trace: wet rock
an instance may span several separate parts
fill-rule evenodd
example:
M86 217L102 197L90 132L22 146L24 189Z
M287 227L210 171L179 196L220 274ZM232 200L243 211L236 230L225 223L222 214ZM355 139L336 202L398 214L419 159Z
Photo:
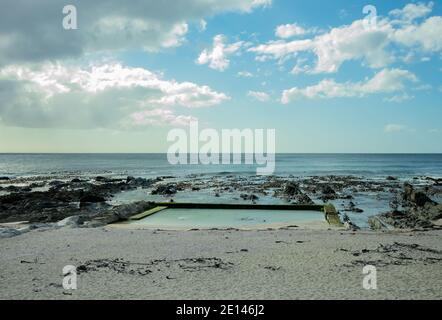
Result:
M129 175L126 179L126 184L136 187L140 187L145 188L150 187L153 183L153 181L149 179L141 178L137 178L130 176Z
M408 183L405 183L404 186L403 199L406 205L408 204L415 205L419 207L423 207L424 206L428 203L433 205L437 203L436 202L430 199L424 192L420 191L415 191L412 185Z
M259 197L253 194L241 194L240 197L241 198L244 200L247 200L254 201L259 199Z
M166 195L166 196L175 194L178 191L176 185L172 184L167 184L169 185L160 185L155 189L151 191L151 194L154 195Z
M297 194L301 193L301 191L298 184L297 184L293 182L289 182L285 185L283 193L287 196L291 197Z
M391 181L396 181L397 179L397 178L392 176L388 176L387 175L386 180Z
M16 186L9 186L5 188L6 191L13 192L19 192L20 190L20 188Z
M8 181L11 179L9 177L5 176L0 176L0 181Z
M294 197L296 205L297 204L314 204L314 201L307 195L303 193L302 193L300 194L299 194Z
M5 189L12 193L4 195L0 195L0 222L9 222L26 220L32 222L56 222L68 217L76 215L85 215L89 217L93 217L108 211L110 206L105 201L115 194L124 190L133 190L141 186L142 187L150 186L155 180L150 180L142 178L129 179L133 183L127 184L125 180L117 179L98 178L98 180L103 181L99 184L83 181L74 180L67 182L55 180L47 183L50 187L47 191L36 191L28 190L31 186L27 187L22 187L10 186ZM40 182L31 187L40 187L47 185Z
M345 205L344 211L349 211L359 213L361 213L365 211L361 209L356 207L355 202L354 204L351 200L346 207Z
M328 185L324 185L326 186L323 186L321 190L322 194L327 195L334 195L337 193Z
M76 216L72 216L64 219L60 221L55 224L58 227L73 227L71 228L79 227L82 223L83 225L83 219L81 216L77 215Z
M62 181L56 180L51 181L49 182L49 186L59 186L64 185L64 182Z
M382 221L379 217L375 216L371 217L369 217L368 222L370 229L375 230L388 230L387 224Z
M346 229L355 231L361 229L355 224L354 224L348 216L348 215L344 213L342 216L342 220Z
M126 179L126 183L130 183L135 180L135 177L131 176L128 176Z
M13 228L0 227L0 238L8 238L20 235L21 233L21 232Z
M105 202L106 200L101 196L93 194L86 194L80 198L80 204L83 203L94 203Z
M334 189L333 189L327 184L328 185L324 185L321 187L321 191L322 195L321 194L320 199L324 201L333 200L337 198L338 198L338 196Z

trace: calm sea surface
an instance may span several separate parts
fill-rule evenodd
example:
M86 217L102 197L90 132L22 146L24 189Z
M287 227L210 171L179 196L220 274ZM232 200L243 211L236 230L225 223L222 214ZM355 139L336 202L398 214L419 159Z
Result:
M76 174L90 176L99 174L108 175L129 175L147 177L166 175L183 176L190 174L234 174L255 175L257 165L200 165L170 165L165 154L0 154L0 175L17 177L22 176ZM308 176L313 175L353 175L369 177L379 177L390 175L406 178L416 176L425 176L442 177L442 154L276 154L275 175L282 175Z

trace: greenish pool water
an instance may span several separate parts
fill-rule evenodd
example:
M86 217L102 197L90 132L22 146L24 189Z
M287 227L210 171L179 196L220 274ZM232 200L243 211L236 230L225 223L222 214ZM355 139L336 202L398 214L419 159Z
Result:
M255 210L233 209L181 209L175 208L173 209L166 209L140 220L130 222L131 225L137 225L145 227L171 229L176 228L180 229L183 228L187 229L194 228L231 228L251 227L259 225L274 224L291 224L311 222L325 222L325 218L323 213L318 211L296 210Z

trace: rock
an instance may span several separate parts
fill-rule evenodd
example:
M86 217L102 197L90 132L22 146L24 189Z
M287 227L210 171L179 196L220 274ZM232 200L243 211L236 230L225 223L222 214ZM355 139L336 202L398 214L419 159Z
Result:
M119 219L123 220L127 219L132 216L143 212L153 208L154 207L154 203L152 202L140 201L138 202L121 205L113 208L106 213L106 215L110 215L110 216L114 215L118 217Z
M413 196L412 194L411 201L414 202L417 206L422 207L428 203L432 204L436 204L436 202L435 202L428 197L425 193L421 192L415 192Z
M430 199L424 192L420 191L415 191L413 187L413 186L408 183L404 183L403 202L404 200L405 204L410 203L415 205L419 207L424 207L427 203L435 205L437 203L436 202Z
M153 181L149 179L141 178L135 178L131 176L128 176L126 180L126 184L136 187L141 187L145 188L150 187L153 183Z
M299 194L294 197L295 199L295 203L298 204L314 204L314 202L310 197L303 193Z
M49 182L49 186L60 186L64 184L64 182L62 181L56 180L51 181Z
M0 238L8 238L20 235L21 233L21 232L13 228L8 228L0 227Z
M75 216L68 217L60 221L55 224L58 227L70 227L74 228L78 227L83 223L82 218L81 216L77 215Z
M35 191L29 190L29 187L22 187L10 186L2 188L12 193L0 195L0 222L9 222L26 220L32 223L52 222L56 222L68 217L76 215L81 215L90 218L97 216L109 210L110 205L104 201L115 194L124 190L133 190L141 186L143 187L150 186L154 180L147 180L142 178L134 179L135 183L128 184L124 181L120 179L108 179L103 177L97 179L103 181L98 184L85 181L78 182L76 179L66 182L56 180L46 183L36 183L31 186L35 188L50 185L49 190Z
M16 186L9 186L4 189L10 192L19 192L20 190L20 188Z
M106 200L101 196L93 194L86 194L80 198L80 205L81 207L81 203L94 203L105 202Z
M364 210L356 207L356 206L351 200L347 206L346 206L344 210L346 211L357 212L355 213L360 213L364 212Z
M126 183L130 183L130 182L135 180L135 177L132 176L128 176L126 179Z
M349 230L355 231L361 229L358 226L351 221L347 214L344 213L342 216L342 220L345 228Z
M388 176L387 175L386 180L391 181L396 181L397 179L397 178L392 176Z
M297 194L301 193L301 191L298 184L297 184L293 182L289 182L285 185L283 193L287 196L293 197L296 193Z
M177 191L177 189L175 185L171 184L167 185L159 185L156 189L152 190L151 194L154 195L172 195L176 193Z
M71 180L71 183L78 183L83 182L83 181L77 178L75 178Z
M249 194L241 194L240 197L241 198L244 200L247 200L254 201L259 199L259 197L253 194L247 195Z
M323 186L321 192L323 193L321 194L328 195L333 195L337 193L328 185L324 185L326 186Z
M0 179L0 181L9 181L10 179L10 178L5 176L1 176Z

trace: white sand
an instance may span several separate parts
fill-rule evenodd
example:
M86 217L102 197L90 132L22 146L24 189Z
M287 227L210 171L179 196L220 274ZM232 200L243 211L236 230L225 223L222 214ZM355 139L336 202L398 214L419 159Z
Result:
M113 228L81 229L62 229L42 231L37 230L15 237L0 240L0 299L42 299L46 298L67 299L283 299L395 299L442 298L442 231L411 233L385 233L326 230L222 231L169 231L133 230ZM79 266L89 260L118 258L133 263L124 267L117 263L122 273L95 265L97 270L78 274L78 290L65 291L61 286L63 266L70 264ZM377 290L365 290L362 286L362 266L369 263L377 266ZM419 244L418 249L397 244L385 252L361 252L362 249L376 249L381 244L387 245L395 242L406 244ZM217 258L221 260L189 260L185 258ZM440 251L425 251L429 248Z

